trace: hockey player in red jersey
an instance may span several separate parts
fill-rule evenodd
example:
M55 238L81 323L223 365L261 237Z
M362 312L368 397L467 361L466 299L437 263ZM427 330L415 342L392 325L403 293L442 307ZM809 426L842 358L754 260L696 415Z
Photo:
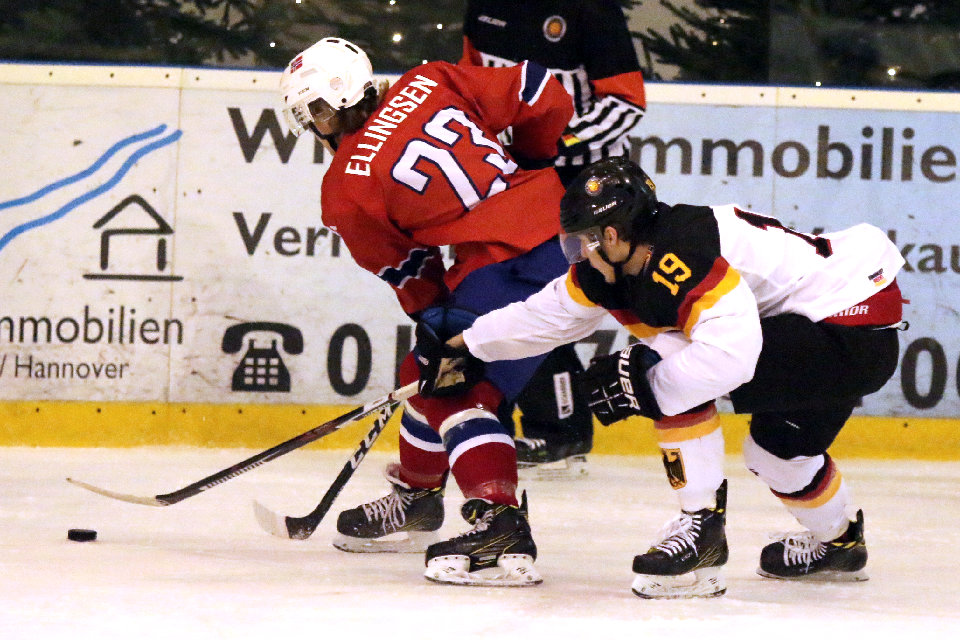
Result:
M555 169L565 186L589 163L606 157L629 156L629 134L634 132L646 109L644 80L623 11L616 0L468 0L464 18L463 53L459 64L499 67L514 65L526 59L539 63L559 79L574 101L575 113L559 141ZM525 477L553 479L582 478L587 472L586 455L592 449L593 419L575 379L583 367L572 344L553 349L517 399L523 436L516 439L518 462Z
M726 591L721 569L728 559L723 439L714 399L728 394L736 412L753 414L743 451L746 466L764 482L806 530L781 537L762 549L758 572L766 577L862 580L867 557L862 512L855 508L839 469L826 451L863 396L880 390L896 369L902 300L895 278L905 261L883 232L868 224L818 236L799 233L771 218L731 205L708 207L659 203L652 181L635 163L613 158L588 167L568 188L561 204L562 243L572 266L568 272L528 299L487 314L447 343L448 356L424 368L422 394L444 384L436 372L449 376L457 367L450 355L477 357L484 361L525 357L590 334L607 313L612 315L640 341L618 353L595 360L582 377L594 414L604 425L636 415L652 418L669 481L679 498L682 514L664 529L663 538L634 559L634 594L647 598L717 596Z
M325 38L293 59L281 77L285 113L293 133L310 130L332 148L334 155L323 182L321 199L323 223L342 237L356 262L391 286L405 312L418 321L418 341L429 333L437 344L467 327L477 315L526 297L567 269L557 238L562 186L552 169L526 170L519 166L551 159L556 154L556 140L572 116L572 101L557 80L533 62L503 69L467 68L435 61L406 72L390 89L375 87L370 63L363 50L340 38ZM532 565L536 552L524 504L518 504L516 454L511 436L496 417L500 404L518 393L543 358L537 357L469 370L463 383L472 385L465 394L442 398L414 397L406 402L401 422L400 463L389 468L390 495L339 514L337 547L349 551L422 550L443 522L443 486L450 471L467 501L461 514L475 527L464 535L425 547L428 579L461 584L537 584L541 579ZM418 378L414 352L402 363L400 375L404 384ZM508 126L515 132L511 148L504 148L496 138ZM453 246L455 261L446 269L439 247ZM395 541L395 532L408 537Z

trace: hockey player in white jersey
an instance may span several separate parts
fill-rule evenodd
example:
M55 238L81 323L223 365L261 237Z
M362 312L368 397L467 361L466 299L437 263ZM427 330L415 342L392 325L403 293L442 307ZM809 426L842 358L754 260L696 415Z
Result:
M446 344L446 356L420 365L422 393L433 393L467 357L488 361L526 357L590 335L610 313L639 341L616 354L596 359L581 377L594 414L603 425L638 415L652 418L668 479L680 501L681 515L666 526L649 550L635 557L633 592L643 598L709 597L724 594L726 487L723 468L724 445L715 400L728 394L736 412L753 414L743 449L745 465L763 481L806 530L779 537L761 550L758 573L771 578L863 580L867 556L862 511L858 510L828 449L862 397L880 389L896 370L903 300L895 279L904 259L882 231L868 224L818 236L795 232L774 219L735 206L668 205L658 201L652 180L634 163L617 157L590 165L571 183L561 203L562 242L572 268L532 297L483 316Z

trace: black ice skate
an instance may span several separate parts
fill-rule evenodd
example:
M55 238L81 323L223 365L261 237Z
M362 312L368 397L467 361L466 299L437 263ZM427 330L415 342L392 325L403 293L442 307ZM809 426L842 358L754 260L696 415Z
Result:
M337 524L338 534L332 544L340 550L352 552L422 552L433 542L440 539L436 532L444 521L443 488L423 489L412 488L398 479L392 470L388 470L387 477L392 486L391 493L379 499L339 513Z
M777 535L774 542L765 546L761 553L760 566L757 571L760 575L773 578L827 581L864 581L869 578L863 570L867 561L867 551L864 538L863 514L861 509L842 536L828 542L820 542L810 531Z
M692 512L682 512L681 516L667 524L661 532L662 539L656 543L645 553L634 558L633 571L636 575L632 587L633 593L642 598L676 598L709 597L722 595L727 590L720 568L728 561L728 549L725 533L725 518L727 482L725 479L716 493L716 507Z
M425 577L431 581L450 584L477 586L532 586L542 582L542 578L533 566L537 551L527 519L526 496L524 492L520 507L492 503L483 499L470 499L462 506L461 515L474 527L470 531L448 540L433 544L427 549Z
M515 439L518 471L523 480L567 480L585 477L588 473L586 453L590 450L588 443L554 443L543 439L519 437Z

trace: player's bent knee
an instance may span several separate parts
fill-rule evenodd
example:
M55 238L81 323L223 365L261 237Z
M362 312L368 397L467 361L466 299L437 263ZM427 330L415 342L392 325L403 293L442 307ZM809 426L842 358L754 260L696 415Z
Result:
M496 419L497 410L503 400L503 395L493 384L487 381L482 381L463 394L450 397L428 397L414 396L408 399L407 403L415 411L424 418L429 425L436 430L452 416L468 411L481 411L491 415Z
M792 493L805 488L823 465L823 455L810 457L800 456L790 459L781 458L764 449L748 433L743 444L743 456L745 466L767 484L772 489L780 493Z

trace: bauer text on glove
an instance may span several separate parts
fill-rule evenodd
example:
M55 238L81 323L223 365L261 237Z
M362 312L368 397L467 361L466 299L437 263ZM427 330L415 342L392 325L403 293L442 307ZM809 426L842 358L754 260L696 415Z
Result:
M587 396L590 409L603 425L608 425L631 416L640 415L656 420L663 417L646 376L647 371L661 359L657 352L642 344L635 344L616 353L594 359L584 373L579 377L582 387Z

